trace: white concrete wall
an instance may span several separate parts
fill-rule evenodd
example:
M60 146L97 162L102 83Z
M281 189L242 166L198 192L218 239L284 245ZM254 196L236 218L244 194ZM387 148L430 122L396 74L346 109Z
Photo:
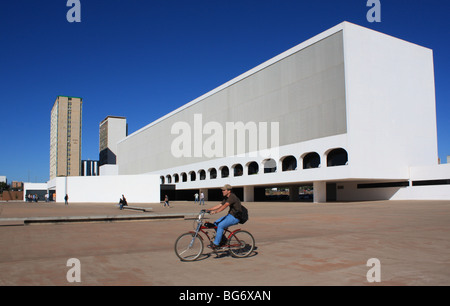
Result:
M119 118L109 117L108 120L108 147L111 151L113 153L117 156L117 143L126 137L127 127L127 123L125 118Z
M160 203L160 193L159 176L151 175L125 175L123 176L108 176L86 177L58 177L55 179L56 195L56 202L64 202L64 197L67 192L69 198L69 202L91 202L118 203L123 193L130 204L135 203Z
M356 183L343 182L337 184L345 189L337 189L337 201L365 201L388 200L450 200L450 185L417 186L403 187L376 188L358 189Z
M432 186L415 186L401 189L393 195L390 199L393 200L450 200L450 185L436 185Z
M414 181L450 180L450 164L443 164L439 165L426 167L410 167L410 187L369 188L357 189L357 182L341 182L337 185L342 187L337 189L337 201L343 201L379 200L413 200L417 199L430 200L450 200L450 185L439 185L417 186L413 186ZM369 181L367 183L373 183L376 181ZM365 183L361 181L358 183Z
M415 181L416 180L429 180L446 179L450 179L450 164L440 164L438 165L426 167L422 166L423 167L411 167L410 172L411 180Z
M346 87L348 146L349 162L352 166L352 176L362 178L396 179L409 177L408 169L412 166L436 165L438 159L433 58L432 50L384 34L351 24L346 23L344 29L344 48Z
M118 167L119 166L115 165L106 164L99 167L99 175L101 176L114 175L118 175Z

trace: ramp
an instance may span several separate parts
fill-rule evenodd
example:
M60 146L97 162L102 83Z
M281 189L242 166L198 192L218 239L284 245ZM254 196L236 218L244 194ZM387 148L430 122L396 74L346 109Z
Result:
M135 210L139 211L146 212L152 211L152 208L146 208L140 207L130 206L126 205L128 206L123 206L122 209Z

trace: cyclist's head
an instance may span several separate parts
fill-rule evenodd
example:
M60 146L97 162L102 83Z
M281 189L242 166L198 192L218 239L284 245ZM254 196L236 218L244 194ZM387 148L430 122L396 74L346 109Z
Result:
M232 186L228 184L225 184L227 185L223 185L225 186L221 188L223 191L228 190L232 190Z
M225 186L221 188L222 190L223 195L227 197L230 195L232 189L231 185L227 184Z

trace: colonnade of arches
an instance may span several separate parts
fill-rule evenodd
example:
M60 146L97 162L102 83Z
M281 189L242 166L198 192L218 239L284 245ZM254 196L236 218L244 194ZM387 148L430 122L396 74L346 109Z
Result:
M243 165L239 163L233 165L229 167L225 165L218 168L214 168L194 170L187 172L169 174L160 177L162 184L168 184L209 179L226 178L231 176L236 177L243 176L244 174L251 175L256 175L262 173L269 173L291 171L296 171L300 169L304 170L309 169L323 167L322 162L323 160L326 167L343 166L348 164L348 154L346 150L342 148L334 148L326 151L322 158L317 152L308 152L301 155L298 158L292 155L287 155L280 158L278 162L273 159L265 159L260 164L255 161L250 161Z

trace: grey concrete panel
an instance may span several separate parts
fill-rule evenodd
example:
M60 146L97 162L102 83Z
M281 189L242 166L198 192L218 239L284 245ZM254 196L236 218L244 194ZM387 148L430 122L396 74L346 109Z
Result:
M347 132L346 121L345 88L343 46L343 35L341 31L303 49L207 97L148 128L127 138L118 145L118 161L120 174L133 174L144 173L208 160L208 156L175 158L171 152L171 144L179 136L170 134L172 126L178 122L186 122L190 127L193 140L194 128L194 114L202 114L202 128L208 122L218 122L223 128L224 135L227 122L256 122L267 122L270 130L270 122L279 122L279 145L281 146L324 137L342 134ZM210 136L203 135L203 142ZM226 155L224 144L224 156ZM194 147L190 152L194 153Z

